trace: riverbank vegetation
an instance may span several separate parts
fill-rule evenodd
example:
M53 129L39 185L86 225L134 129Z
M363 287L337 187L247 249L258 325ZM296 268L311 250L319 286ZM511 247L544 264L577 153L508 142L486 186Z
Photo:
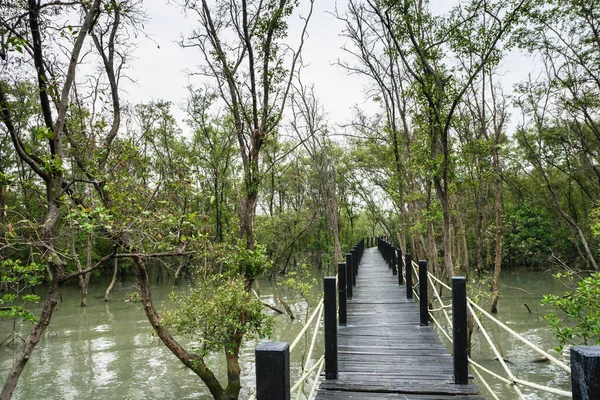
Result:
M600 62L599 5L596 1L464 0L441 15L430 2L351 0L334 15L343 23L347 57L336 61L339 70L368 78L367 101L376 103L378 111L371 114L357 106L352 120L339 127L331 123L310 82L304 82L302 53L313 10L313 1L183 1L175 6L192 16L196 27L180 44L201 64L192 72L205 80L189 89L185 121L175 119L170 99L128 105L120 83L136 76L128 68L137 38L144 36L144 3L134 0L47 2L31 1L0 4L0 250L3 317L35 320L0 394L0 399L10 398L30 356L50 322L64 284L79 284L82 308L86 306L89 281L100 274L134 274L137 278L142 306L158 338L188 368L196 373L216 399L237 399L240 388L239 348L247 334L268 334L269 320L250 292L257 277L296 274L307 264L333 272L350 245L365 236L385 235L419 259L428 259L434 274L447 278L458 273L477 279L490 270L491 310L501 308L499 278L502 268L518 268L596 271L599 241ZM164 314L153 302L148 262L173 271L173 277L195 276L199 288L172 296L178 310ZM508 95L500 71L506 55L519 50L534 59L531 74ZM228 380L220 383L203 358L210 351L225 351ZM44 281L43 310L37 318L26 313L25 303L38 300L30 289ZM198 348L186 349L176 337L193 332L201 335ZM289 24L300 27L292 36Z

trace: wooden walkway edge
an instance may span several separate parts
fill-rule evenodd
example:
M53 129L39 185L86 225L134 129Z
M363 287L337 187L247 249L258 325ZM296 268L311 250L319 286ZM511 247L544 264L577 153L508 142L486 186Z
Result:
M405 286L399 286L397 280L375 247L365 249L353 293L353 299L348 300L347 325L338 327L338 380L323 380L320 384L316 399L321 400L348 399L374 400L383 399L424 399L483 400L477 387L473 385L457 385L453 383L453 366L452 357L432 327L420 326L418 304L406 298Z

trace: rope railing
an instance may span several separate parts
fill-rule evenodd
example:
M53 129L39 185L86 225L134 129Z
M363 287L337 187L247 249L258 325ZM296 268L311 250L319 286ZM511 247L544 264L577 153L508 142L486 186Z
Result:
M323 315L324 301L322 297L302 328L289 346L289 352L292 353L309 329L313 324L313 329L310 344L302 370L302 374L296 383L291 387L290 392L292 394L296 393L296 399L301 399L304 383L312 376L314 376L313 387L318 386L318 378L324 366L324 356L321 356L309 369L308 367L317 342L317 339ZM256 400L256 392L254 392L248 400ZM312 373L317 370L316 374ZM312 396L307 397L312 399Z
M564 363L543 350L507 326L482 308L471 299L467 297L467 307L488 345L500 363L506 377L487 369L470 358L468 358L469 363L472 367L474 372L480 380L486 389L494 399L499 399L489 384L483 377L481 371L492 377L497 379L511 387L515 392L519 399L525 399L519 387L524 386L534 389L554 394L571 398L572 394L571 392L542 385L527 381L516 377L504 360L502 356L482 322L475 312L475 309L492 322L533 350L540 354L553 364L570 374L571 370L569 366ZM453 342L452 337L432 313L442 311L448 324L446 326L452 327L452 321L447 311L451 306L444 303L436 287L436 283L451 291L451 287L436 277L431 274L427 274L428 280L430 285L433 289L435 301L439 302L439 307L429 309L429 315L431 319L445 337L451 343ZM413 287L414 296L419 300L419 295L415 289L419 286L419 281L418 264L411 261L411 269L416 278L416 283Z
M310 378L314 376L308 399L312 398L319 385L319 377L324 369L326 379L337 379L337 325L345 325L347 316L346 299L352 297L352 288L356 283L356 278L360 262L364 249L365 240L361 239L346 255L346 263L340 262L335 276L324 277L324 285L323 296L298 334L291 344L283 342L262 342L256 349L256 374L257 390L249 399L291 398L295 393L295 398L299 400L304 396L304 385ZM290 353L294 351L311 326L314 326L309 346L304 355L304 361L300 378L290 387ZM312 360L322 320L324 328L324 354L314 364ZM339 294L339 308L337 298Z

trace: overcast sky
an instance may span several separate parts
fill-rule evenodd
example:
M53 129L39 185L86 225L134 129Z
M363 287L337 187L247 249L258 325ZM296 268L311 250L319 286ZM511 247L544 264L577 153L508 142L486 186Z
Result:
M173 112L183 128L185 115L183 109L188 93L186 87L191 83L187 72L203 61L199 50L181 48L176 42L182 35L190 31L196 24L194 18L186 17L180 6L169 4L164 0L144 1L149 19L145 24L145 31L152 39L140 36L138 45L133 55L132 67L128 74L136 82L124 85L125 92L122 97L133 104L155 100L168 100L174 103ZM352 107L357 104L371 112L376 111L376 103L365 99L365 80L355 75L350 76L343 70L334 64L338 58L348 58L341 48L347 40L340 36L344 25L331 14L334 10L335 2L331 0L317 0L303 51L303 60L307 64L302 73L304 84L314 83L317 96L327 112L332 125L346 123L352 116ZM515 83L525 78L531 67L532 60L515 53L509 54L500 67L500 78L508 95ZM451 1L445 0L437 0L439 6L435 6L436 0L432 0L432 9L448 8ZM345 7L346 0L339 0L338 6L342 11ZM517 124L517 115L513 115L511 126ZM292 24L291 38L295 33Z

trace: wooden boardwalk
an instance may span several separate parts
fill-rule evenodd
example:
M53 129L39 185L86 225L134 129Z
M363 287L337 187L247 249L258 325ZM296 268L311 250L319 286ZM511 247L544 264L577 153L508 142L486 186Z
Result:
M347 325L338 327L338 380L322 380L316 398L320 400L347 399L375 400L380 399L424 399L483 400L476 385L454 385L453 380L453 362L451 356L432 327L420 326L418 304L411 300L407 300L405 286L399 286L397 277L392 274L376 247L365 249L352 299L348 301L348 316Z

